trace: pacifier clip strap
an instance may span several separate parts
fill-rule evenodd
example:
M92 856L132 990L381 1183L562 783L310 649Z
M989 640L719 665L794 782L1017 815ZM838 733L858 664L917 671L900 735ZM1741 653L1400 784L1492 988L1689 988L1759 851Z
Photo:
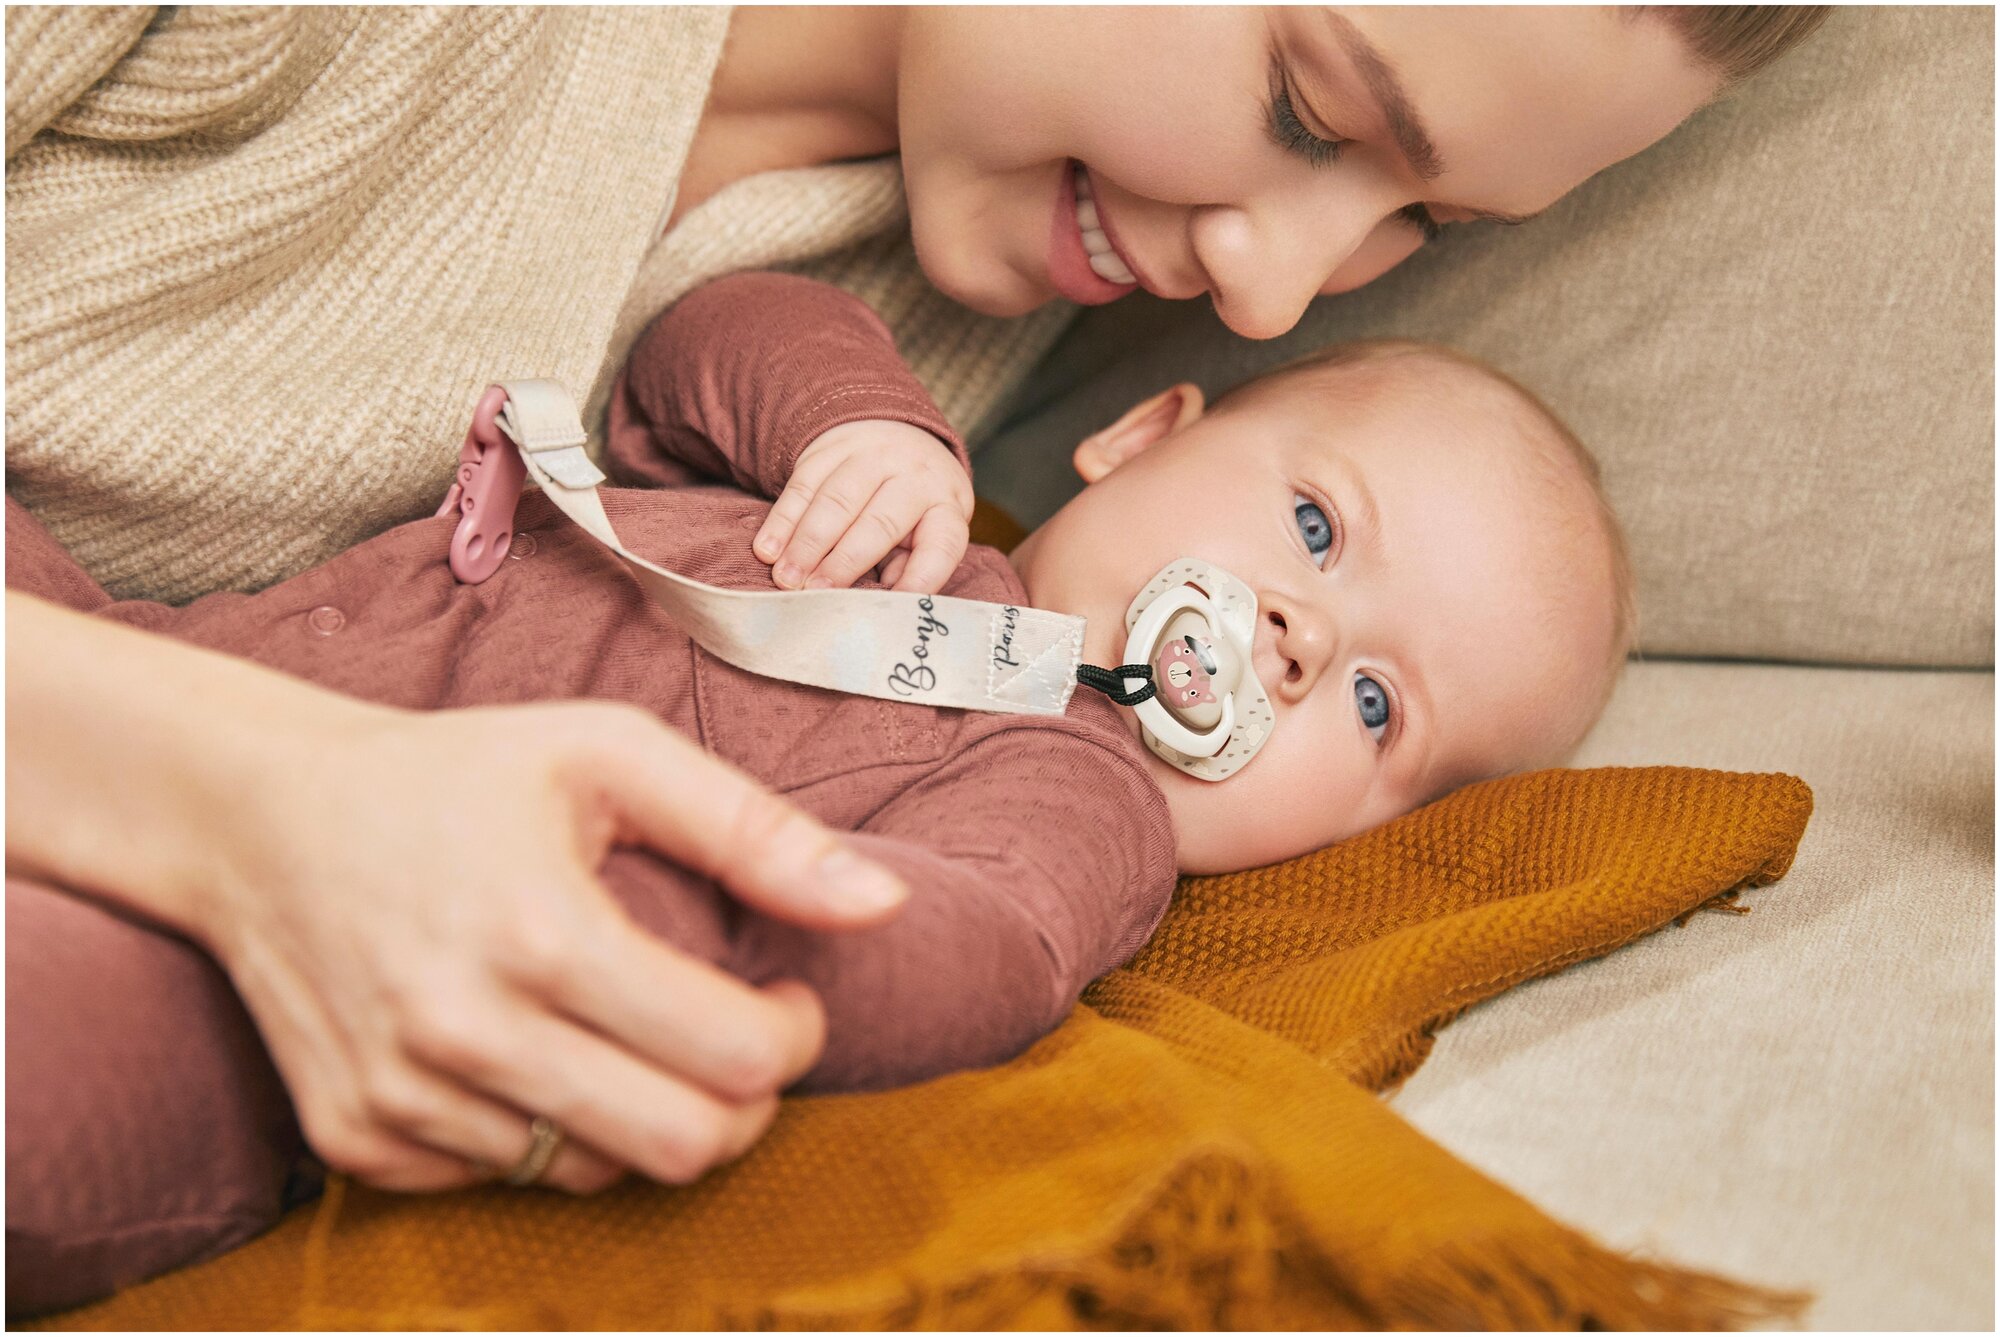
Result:
M1088 664L1080 664L1077 669L1077 677L1080 684L1101 692L1117 705L1130 707L1136 706L1154 698L1157 694L1153 667L1147 663L1121 665L1111 670ZM1141 686L1129 690L1125 684L1128 679L1138 680Z
M527 472L559 509L621 559L642 586L703 649L740 668L763 676L888 700L1006 713L1056 715L1063 713L1078 681L1085 619L1047 611L948 596L879 590L742 591L718 588L675 574L628 551L617 538L596 489L606 478L584 451L585 435L574 400L560 383L539 379L503 382L505 401L489 419L492 391L482 401L473 435L480 436L484 421L516 447Z

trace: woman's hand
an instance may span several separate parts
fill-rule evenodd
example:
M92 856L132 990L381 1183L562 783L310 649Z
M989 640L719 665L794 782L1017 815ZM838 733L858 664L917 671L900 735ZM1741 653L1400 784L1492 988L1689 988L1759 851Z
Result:
M522 1160L533 1114L551 1117L570 1135L542 1181L580 1192L606 1186L629 1168L681 1183L743 1152L770 1122L779 1091L815 1062L824 1034L816 998L800 984L752 988L667 946L631 922L594 875L613 844L644 845L716 880L760 909L814 928L861 926L888 917L907 893L889 873L852 855L824 828L648 715L628 707L582 702L414 714L361 703L249 664L8 593L8 867L123 904L203 942L230 973L290 1090L309 1141L328 1164L384 1188L435 1189L470 1183Z
M522 1159L531 1114L550 1116L569 1136L543 1181L580 1192L605 1187L627 1167L679 1184L743 1153L770 1124L779 1091L811 1067L824 1041L818 1001L802 984L755 989L662 943L633 924L592 876L613 844L645 845L719 881L762 910L822 928L880 920L901 902L904 890L886 873L853 857L822 827L647 714L624 707L568 702L415 715L375 710L285 761L249 801L244 833L206 919L208 940L250 1009L294 1098L308 1140L328 1164L384 1188L433 1189L463 1184Z
M773 568L773 582L785 588L843 588L881 564L883 582L896 589L930 594L944 587L966 550L974 498L970 478L948 446L920 427L893 420L861 420L838 425L817 436L800 454L786 486L753 541L753 551Z

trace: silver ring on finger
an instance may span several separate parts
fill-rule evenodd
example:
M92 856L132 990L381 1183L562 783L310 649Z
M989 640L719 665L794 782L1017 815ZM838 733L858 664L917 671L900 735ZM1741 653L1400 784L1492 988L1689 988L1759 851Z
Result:
M536 1115L530 1126L531 1144L522 1159L504 1175L504 1182L510 1186L521 1187L533 1185L543 1176L564 1140L564 1132L555 1122L545 1116Z

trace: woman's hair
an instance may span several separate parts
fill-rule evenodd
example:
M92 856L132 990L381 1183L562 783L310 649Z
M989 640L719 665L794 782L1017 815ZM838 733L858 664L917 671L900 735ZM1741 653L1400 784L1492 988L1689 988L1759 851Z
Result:
M1832 7L1825 5L1795 6L1637 6L1627 12L1634 16L1651 15L1660 18L1676 33L1699 62L1720 74L1726 87L1754 75L1802 41L1822 24Z

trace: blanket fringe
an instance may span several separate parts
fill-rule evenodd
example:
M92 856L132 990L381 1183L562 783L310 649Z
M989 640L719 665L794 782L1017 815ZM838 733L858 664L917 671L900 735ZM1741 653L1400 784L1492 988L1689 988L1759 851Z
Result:
M1796 1325L1812 1298L1809 1293L1761 1287L1710 1274L1619 1254L1559 1226L1556 1235L1524 1247L1518 1239L1449 1243L1421 1259L1386 1300L1382 1326L1413 1329L1508 1329L1725 1331L1780 1322Z
M1028 1329L1653 1330L1720 1331L1797 1319L1812 1298L1617 1253L1556 1222L1518 1223L1495 1236L1465 1235L1389 1266L1353 1274L1314 1240L1311 1226L1274 1202L1256 1172L1231 1155L1210 1153L1184 1163L1115 1237L1066 1259L1010 1260L927 1286L909 1278L898 1294L786 1302L723 1317L727 1327L834 1329Z

